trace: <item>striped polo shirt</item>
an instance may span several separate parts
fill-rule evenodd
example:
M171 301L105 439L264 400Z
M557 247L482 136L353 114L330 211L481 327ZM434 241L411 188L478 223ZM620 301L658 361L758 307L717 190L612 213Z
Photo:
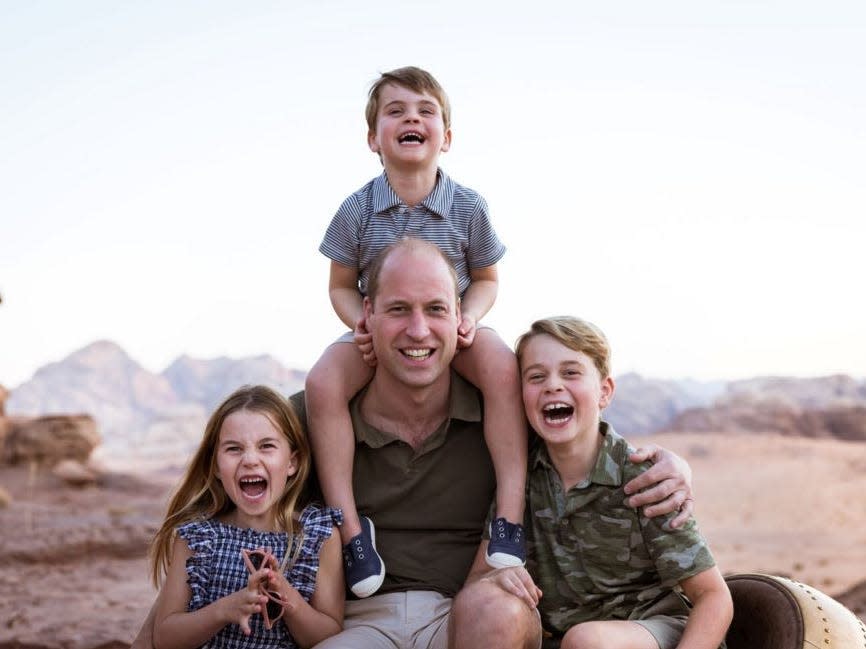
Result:
M319 249L322 254L341 265L358 269L360 293L366 294L369 269L373 261L384 248L404 237L424 239L440 247L452 262L457 272L459 292L462 296L471 281L470 274L471 269L488 267L498 262L505 253L505 246L501 243L491 225L486 202L478 193L455 182L439 169L433 191L419 204L410 208L393 191L384 173L371 181L344 201L330 223Z

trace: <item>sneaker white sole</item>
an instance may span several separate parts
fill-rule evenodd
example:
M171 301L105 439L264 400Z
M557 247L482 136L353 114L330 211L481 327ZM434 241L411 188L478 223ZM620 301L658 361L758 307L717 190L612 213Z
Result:
M522 566L526 564L517 557L513 555L502 553L494 553L491 555L485 555L486 564L494 568L501 568Z
M372 575L358 582L350 587L351 592L358 598L367 598L376 592L382 586L386 572L383 559L379 555L380 565L380 572L376 575ZM375 539L375 527L370 523L370 538L372 547L377 553Z

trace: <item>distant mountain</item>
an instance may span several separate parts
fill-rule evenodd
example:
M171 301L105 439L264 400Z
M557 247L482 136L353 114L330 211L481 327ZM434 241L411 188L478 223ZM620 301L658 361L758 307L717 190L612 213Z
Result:
M645 378L635 373L627 373L616 378L616 388L613 400L604 413L604 418L611 423L616 430L626 436L649 434L665 428L671 424L679 413L687 409L707 406L726 388L723 382L700 382L692 380L678 381Z
M7 403L7 414L35 415L88 413L98 422L106 454L143 461L172 459L181 464L198 442L209 412L231 391L243 384L263 383L286 395L303 388L304 372L287 368L268 355L236 359L224 357L204 360L182 355L159 375L144 369L113 341L98 341L38 370L31 380L12 390ZM632 373L618 377L615 398L603 416L628 438L658 431L751 431L866 440L866 382L842 375L812 378L762 377L728 383L651 379Z
M264 355L239 359L223 357L209 360L196 359L183 355L174 361L162 374L172 387L176 395L182 400L200 404L210 413L226 396L239 386L246 384L267 384L282 394L289 395L303 387L305 372L288 369L271 356Z
M208 415L221 400L237 387L249 383L267 384L286 396L303 387L304 372L287 369L270 355L236 359L222 358L204 360L183 356L177 359L162 374L155 374L143 368L115 343L103 340L91 344L59 361L40 368L29 381L12 390L7 403L7 414L36 415L70 413L88 413L97 420L108 454L170 457L174 453L183 461L200 436Z
M711 405L686 409L679 413L667 428L673 431L710 431L771 432L788 435L815 437L833 437L849 440L866 441L866 381L858 381L846 375L832 375L812 378L762 377L729 383L725 390Z

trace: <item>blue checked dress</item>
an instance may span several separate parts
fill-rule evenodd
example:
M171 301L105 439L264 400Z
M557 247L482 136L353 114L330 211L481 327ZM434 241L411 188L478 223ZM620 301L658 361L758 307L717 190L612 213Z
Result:
M186 566L191 595L188 611L194 611L246 587L249 575L241 555L241 549L255 550L263 547L270 550L280 563L284 560L289 535L284 532L265 532L247 528L239 528L212 520L196 520L179 526L176 531L187 543L192 553ZM310 503L301 513L299 520L304 534L295 534L289 556L296 551L298 542L302 544L295 563L287 568L286 577L306 601L310 600L315 588L319 564L319 555L323 542L333 533L333 526L342 522L341 511ZM295 649L297 645L282 622L269 630L265 628L261 615L257 614L250 618L251 636L245 636L237 624L228 625L202 647L232 649Z

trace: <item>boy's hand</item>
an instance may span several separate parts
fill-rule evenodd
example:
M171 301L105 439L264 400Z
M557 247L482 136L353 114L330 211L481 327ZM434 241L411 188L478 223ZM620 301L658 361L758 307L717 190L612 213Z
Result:
M482 580L492 582L507 592L519 598L531 608L536 608L543 592L537 587L527 570L523 567L511 567L494 570L483 576Z
M368 331L366 325L366 320L363 316L357 323L354 332L354 341L362 355L363 360L371 367L376 367L377 361L372 343L372 336Z
M471 315L464 314L458 327L458 335L457 344L458 348L467 348L471 346L475 337L477 329L476 327L477 323L475 317Z
M671 528L677 528L687 521L693 510L694 500L692 489L692 471L687 462L669 450L651 444L646 447L641 447L629 456L630 462L637 463L649 460L653 462L652 467L625 485L624 489L626 494L636 494L627 500L628 506L637 508L646 505L643 512L648 518L670 513L676 511L680 512L670 522Z

